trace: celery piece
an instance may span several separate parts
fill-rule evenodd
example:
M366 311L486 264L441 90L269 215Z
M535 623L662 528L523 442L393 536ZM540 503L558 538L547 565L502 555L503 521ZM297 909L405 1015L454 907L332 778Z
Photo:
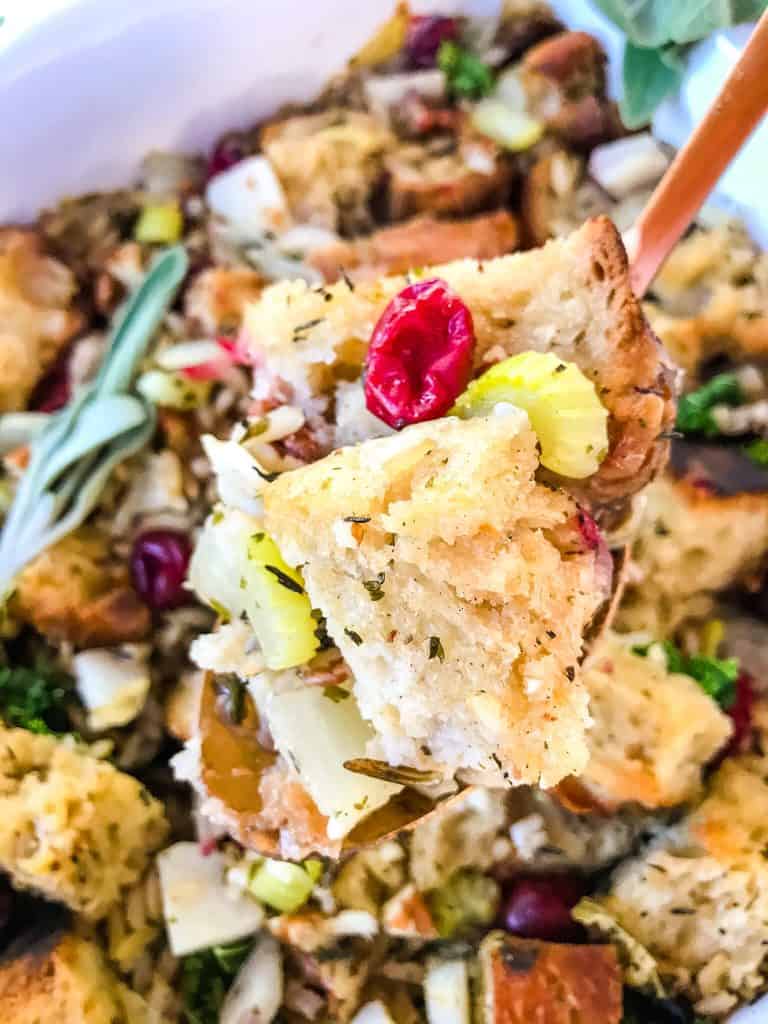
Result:
M288 862L272 859L266 859L256 866L248 882L248 890L255 899L282 913L293 913L306 903L314 885L312 877L302 866Z
M500 892L499 887L495 880L473 869L463 869L453 874L446 884L428 894L427 901L436 927L441 938L450 938L475 926L490 924L495 917L499 906Z
M156 406L188 411L201 407L207 401L211 388L211 381L192 379L179 374L153 369L142 373L137 382L137 389L145 398Z
M524 410L528 415L541 447L541 464L552 471L569 478L582 479L595 472L608 450L607 422L608 414L598 397L594 385L575 364L563 361L552 353L524 352L497 363L478 378L472 381L451 410L451 414L466 418L491 414L498 403L507 403Z
M183 229L183 218L179 205L175 200L170 202L150 204L143 208L134 227L134 237L137 242L147 244L173 244L180 239Z

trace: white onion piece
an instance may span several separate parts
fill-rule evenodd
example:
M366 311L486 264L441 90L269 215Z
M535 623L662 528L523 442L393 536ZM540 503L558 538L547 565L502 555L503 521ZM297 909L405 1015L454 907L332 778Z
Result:
M447 84L444 72L438 69L429 69L420 71L382 75L370 75L364 83L364 91L368 105L372 112L380 116L387 117L391 109L402 103L408 93L413 92L426 99L439 100L445 98L447 91Z
M467 964L462 960L450 960L448 961L435 961L429 965L424 980L424 988L425 1002L428 1024L470 1024L469 978Z
M226 354L217 342L210 340L196 340L181 342L156 353L155 362L162 370L175 371L217 360L226 361Z
M274 938L267 934L261 934L253 950L240 969L226 997L219 1016L219 1024L270 1024L279 1011L283 998L283 970L280 946Z
M211 210L226 221L234 238L243 241L259 239L265 232L281 233L290 225L290 218L287 203L282 187L269 161L263 156L252 156L241 161L228 170L214 176L206 188L206 201Z
M663 149L650 133L646 132L597 146L589 156L588 170L593 179L613 197L621 199L637 189L655 184L663 175L669 164L669 158Z
M143 708L150 686L150 675L145 656L145 650L137 646L127 645L117 648L105 648L83 651L75 655L72 660L77 693L88 711L88 727L96 732L125 725L134 720Z

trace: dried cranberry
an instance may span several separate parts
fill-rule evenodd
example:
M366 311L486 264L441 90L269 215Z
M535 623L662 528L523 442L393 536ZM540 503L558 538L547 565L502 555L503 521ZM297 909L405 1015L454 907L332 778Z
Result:
M727 753L736 753L747 748L751 737L753 718L753 712L756 696L753 677L748 673L742 670L736 681L734 702L727 712L732 719L733 733L728 746Z
M38 384L30 400L30 408L37 411L48 413L55 412L67 404L71 396L71 387L69 369L69 352L65 352L60 356Z
M374 329L367 355L365 386L366 405L369 411L395 429L414 423L437 418L446 414L469 381L475 340L471 313L458 296L441 279L432 279L407 286L391 300Z
M405 44L405 48L410 68L429 68L435 66L438 51L442 42L449 40L456 40L458 36L458 23L456 18L441 16L413 16L410 22Z
M520 937L553 941L569 941L581 936L581 927L572 919L571 910L584 894L585 888L581 880L570 876L530 876L515 878L507 890L501 909L501 924L511 933Z
M597 524L591 515L582 509L578 513L578 527L581 538L586 550L595 551L605 544L602 534Z
M144 602L154 610L166 610L178 607L188 600L187 591L183 588L191 552L189 540L186 535L178 531L158 529L144 532L138 536L134 542L130 560L131 573L135 589Z
M234 135L224 135L215 146L209 158L207 170L207 180L229 169L244 159L248 154L240 138Z

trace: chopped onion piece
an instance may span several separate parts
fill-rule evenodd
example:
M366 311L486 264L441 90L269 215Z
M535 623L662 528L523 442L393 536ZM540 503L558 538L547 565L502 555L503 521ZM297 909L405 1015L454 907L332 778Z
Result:
M240 969L227 995L219 1015L219 1024L270 1024L277 1014L283 1001L283 972L281 951L278 942L271 936L265 933L259 937L252 951Z
M661 179L669 164L669 158L663 148L648 131L597 146L590 154L587 170L597 183L615 198L623 198L637 189L653 185Z
M450 960L446 961L434 961L428 966L424 981L425 1004L428 1024L470 1024L469 981L467 963L462 960Z
M184 376L159 370L149 370L140 375L136 384L137 390L149 401L158 406L187 411L201 407L207 400L211 387L211 382L206 380L193 380Z
M184 341L171 346L157 353L155 361L162 370L175 371L217 360L221 360L225 354L219 344L212 340Z
M227 886L225 875L226 867L223 855L216 850L204 856L197 842L179 842L162 851L157 858L164 914L171 950L175 956L182 956L213 946L233 942L255 933L261 926L264 919L264 911L260 904L249 897Z
M328 834L333 840L343 837L359 822L401 790L401 786L349 771L343 767L345 762L365 757L367 744L374 734L369 724L363 720L353 696L348 691L337 688L331 693L320 687L306 687L297 690L271 695L267 707L267 721L277 749L295 767L304 785L322 814L329 818Z
M474 106L471 117L473 126L480 132L489 137L508 150L518 152L529 149L540 140L544 132L544 124L528 115L513 109L500 100L492 97L487 97Z
M282 187L269 161L263 156L252 156L236 163L232 168L215 175L209 182L206 191L206 200L211 210L226 221L233 237L242 241L257 240L266 232L280 233L290 225L290 216Z
M527 95L517 67L513 66L503 72L498 76L492 97L500 101L509 109L521 113L527 113Z
M365 1004L355 1015L350 1022L350 1024L396 1024L382 1001L376 1000Z
M82 651L72 658L77 693L88 711L88 727L96 732L125 725L134 720L143 708L150 685L150 674L143 650L128 645L118 648L106 648Z
M447 83L445 73L438 68L417 71L369 76L364 82L364 91L368 105L374 114L386 117L391 109L400 105L409 93L414 92L425 99L440 100L446 97Z

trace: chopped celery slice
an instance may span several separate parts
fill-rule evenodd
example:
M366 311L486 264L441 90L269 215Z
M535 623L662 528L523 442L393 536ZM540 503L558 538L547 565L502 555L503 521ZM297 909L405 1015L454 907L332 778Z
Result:
M534 146L541 138L544 132L544 124L523 112L513 109L501 100L493 97L482 99L474 106L471 116L472 124L478 131L492 139L504 148L514 152L521 152Z
M151 244L172 244L180 239L183 228L183 220L181 210L176 201L146 205L142 210L134 228L134 237L137 242Z
M248 882L248 890L255 899L283 913L293 913L306 903L314 886L314 880L304 867L293 863L271 859L266 859L256 866Z
M608 448L607 411L598 398L594 385L575 364L563 361L551 353L524 352L499 362L470 384L454 405L450 413L466 418L491 414L498 403L508 403L526 411L539 440L542 464L553 472L575 479L585 478L596 471Z
M436 927L441 938L450 938L475 926L491 924L499 907L500 892L498 884L495 880L473 869L464 869L457 872L441 887L428 894L428 904Z
M262 649L267 667L274 669L289 668L309 661L318 648L317 626L300 574L286 564L273 540L262 531L260 520L237 509L229 508L210 516L198 540L190 566L189 579L201 599L217 609L223 608L233 620L245 614L253 627Z
M211 381L192 379L179 374L153 369L142 373L137 382L137 389L147 400L158 406L187 411L201 407L207 401L211 388Z

